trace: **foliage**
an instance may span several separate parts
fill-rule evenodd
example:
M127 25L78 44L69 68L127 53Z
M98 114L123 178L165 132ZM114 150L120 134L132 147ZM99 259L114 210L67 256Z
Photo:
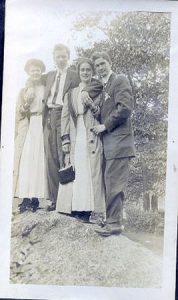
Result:
M98 42L95 41L89 49L78 48L78 56L86 56L90 57L93 51L107 50L111 57L112 61L112 69L117 73L123 73L128 76L131 82L133 90L135 102L135 108L132 117L137 155L133 161L131 167L131 175L129 181L129 188L128 195L130 200L138 201L138 199L143 198L146 191L154 192L159 197L164 199L166 168L166 146L167 134L168 102L169 70L170 18L170 13L135 12L129 13L109 13L105 14L103 13L97 13L93 15L82 16L75 25L75 30L82 31L88 29L92 32L99 30L104 33L105 38Z
M141 208L138 207L130 206L128 207L127 207L125 211L126 215L125 226L127 230L134 231L138 231L154 233L160 225L161 224L163 224L163 219L159 213L157 212L145 212L139 209Z

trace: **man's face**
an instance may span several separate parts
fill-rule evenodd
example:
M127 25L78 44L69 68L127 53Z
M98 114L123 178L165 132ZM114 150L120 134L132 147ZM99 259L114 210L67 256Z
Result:
M67 66L69 58L68 55L67 51L64 49L62 50L56 50L54 53L54 61L57 67L61 69L63 69Z
M109 73L111 69L111 66L109 62L105 59L101 57L101 58L96 59L94 63L95 67L95 69L98 75L102 78L102 77L106 77Z

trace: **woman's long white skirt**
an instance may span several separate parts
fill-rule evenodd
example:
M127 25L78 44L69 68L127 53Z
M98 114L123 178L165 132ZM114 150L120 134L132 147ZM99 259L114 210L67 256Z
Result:
M42 115L34 115L36 116L31 116L30 121L29 127L25 141L23 149L20 163L19 176L19 198L26 198L24 197L30 198L34 197L41 198L46 198L46 173L45 164L44 143L43 134L42 119Z
M79 115L77 119L76 138L75 147L74 162L76 175L75 180L73 183L73 188L72 207L72 211L93 211L94 209L94 197L93 192L92 179L90 163L87 144L87 139L86 130L84 122L83 115Z

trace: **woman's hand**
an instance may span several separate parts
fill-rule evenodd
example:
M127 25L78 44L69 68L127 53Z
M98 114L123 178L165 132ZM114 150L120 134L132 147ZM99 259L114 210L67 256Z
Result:
M105 125L104 124L100 124L95 126L92 128L92 131L97 135L105 131L106 129Z
M66 153L64 159L64 165L67 166L70 164L70 154L68 153Z
M24 95L25 105L30 105L33 101L35 96L35 92L33 87L29 87L26 91Z
M23 97L21 103L21 112L28 112L30 108L30 106L34 99L35 95L34 88L32 87L30 87L26 89L23 95Z
M70 144L69 143L67 144L62 145L62 151L66 154L70 153Z
M85 106L90 107L93 105L93 101L90 97L88 93L89 92L83 91L82 90L81 97L82 102Z

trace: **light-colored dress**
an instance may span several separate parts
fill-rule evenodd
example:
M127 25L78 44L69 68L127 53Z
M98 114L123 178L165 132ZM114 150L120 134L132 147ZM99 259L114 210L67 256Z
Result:
M68 95L65 96L61 122L61 130L63 136L70 135L71 150L70 155L71 163L75 166L76 177L74 182L59 186L56 209L58 212L69 213L72 211L91 211L99 213L105 213L105 197L102 173L102 168L103 154L102 143L99 137L94 134L91 130L92 127L98 124L98 122L89 109L85 112L81 99L81 94L82 86L80 83L80 86L72 90L72 98L71 100L76 118L76 124L74 124L68 104Z
M76 177L73 186L72 209L72 211L94 211L94 199L92 183L91 170L90 162L89 157L87 141L86 128L84 122L84 109L83 105L81 101L81 92L80 92L76 103L77 105L76 110L78 115L77 117L76 136L74 152L74 162Z
M33 101L30 106L30 118L28 131L25 140L20 161L18 187L18 194L19 198L30 198L34 197L39 198L44 198L47 196L46 189L46 170L45 165L44 142L43 136L42 117L42 102L44 95L44 86L40 85L35 87L35 97Z

